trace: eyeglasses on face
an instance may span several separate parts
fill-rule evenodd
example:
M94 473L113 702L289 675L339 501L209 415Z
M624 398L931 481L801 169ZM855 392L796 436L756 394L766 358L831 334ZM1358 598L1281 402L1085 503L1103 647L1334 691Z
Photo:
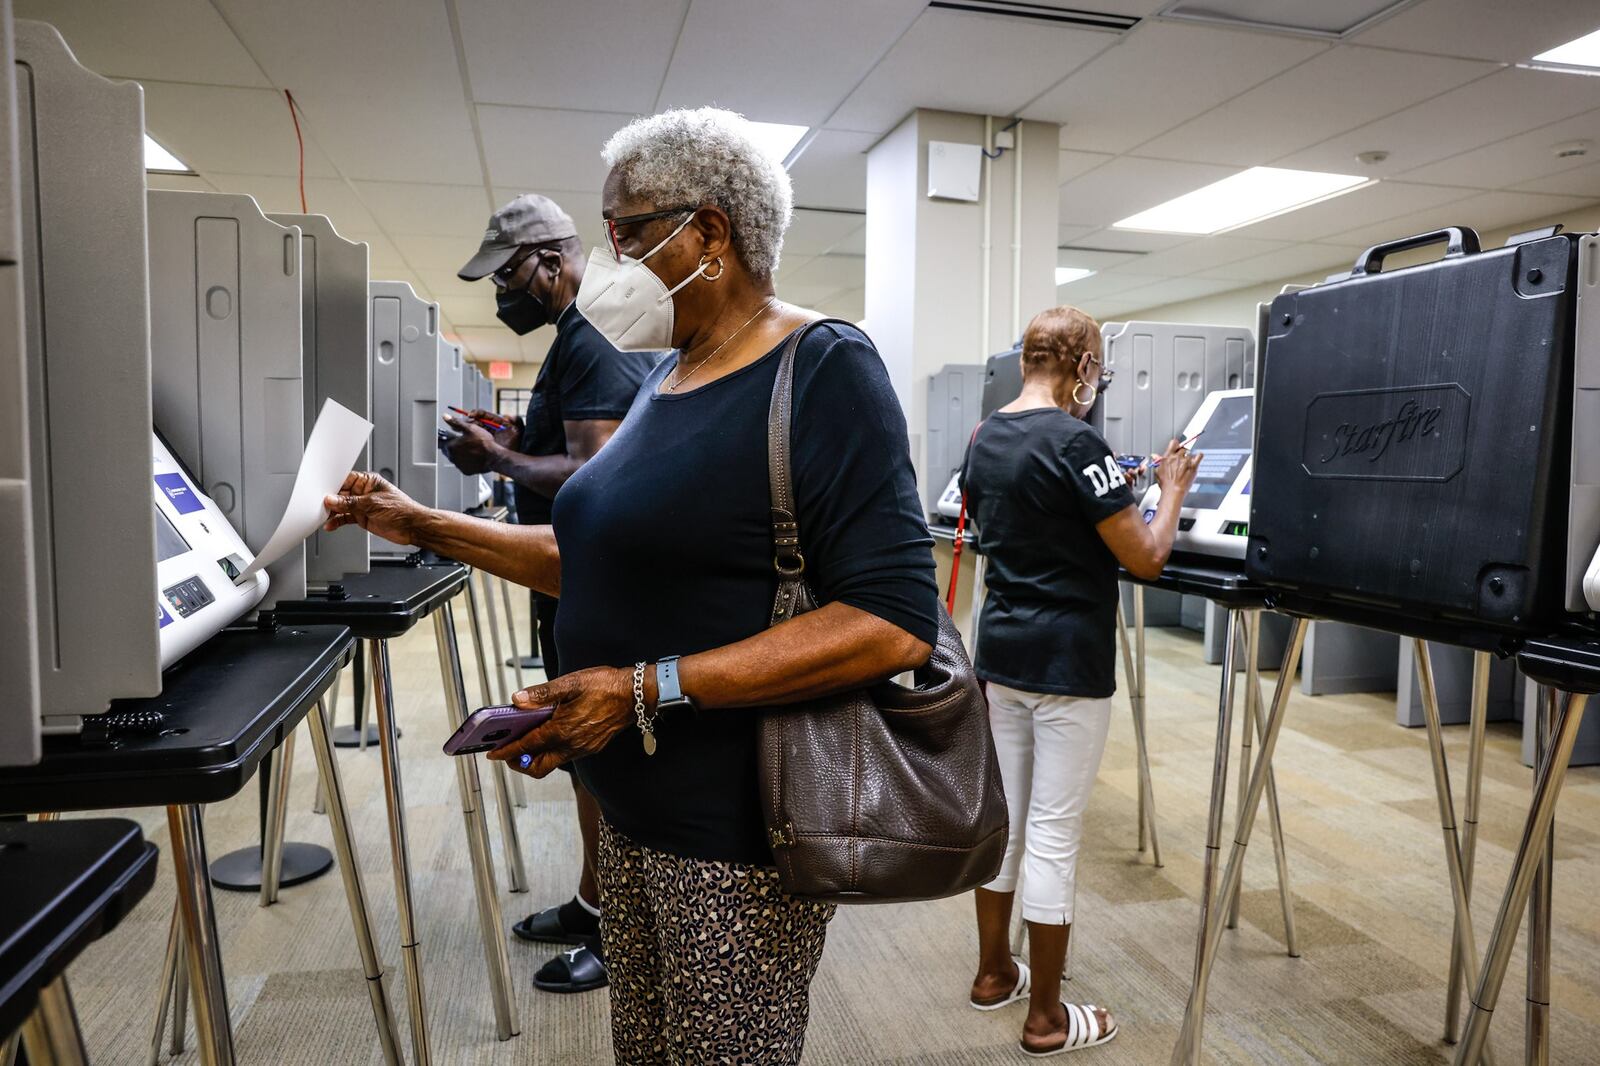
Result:
M618 236L618 229L660 219L692 212L697 208L690 206L681 206L656 211L605 219L603 221L609 246L618 262L622 257Z
M516 253L504 264L492 273L491 278L499 288L509 288L513 277L525 262L539 251L538 246L532 246Z

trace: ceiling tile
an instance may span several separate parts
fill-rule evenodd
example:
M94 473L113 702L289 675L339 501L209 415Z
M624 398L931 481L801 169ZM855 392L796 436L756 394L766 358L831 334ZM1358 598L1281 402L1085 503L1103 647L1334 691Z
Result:
M1204 186L1234 173L1237 168L1123 156L1061 186L1059 224L1105 226L1174 197Z
M1063 149L1059 152L1058 181L1063 184L1099 167L1115 158L1111 154L1076 151Z
M1325 49L1327 45L1298 38L1224 30L1187 23L1146 21L1139 24L1115 45L1024 108L1023 117L1063 123L1062 148L1122 153Z
M525 363L541 364L556 336L556 331L552 328L542 328L520 338L521 361Z
M445 5L434 0L275 0L271 4L246 0L213 0L274 83L292 88L310 133L347 178L385 180L400 176L413 181L469 184L483 180Z
M866 201L867 151L877 139L878 135L825 129L820 132L790 169L795 203L799 205L864 209Z
M471 299L486 296L492 305L496 289L492 281L486 279L475 282L470 282L460 279L453 270L422 269L417 271L420 282L426 287L432 299Z
M152 190L189 191L218 191L215 185L200 175L175 174L171 173L146 172L146 188Z
M1047 22L932 9L925 11L889 53L848 98L829 122L832 127L885 133L915 108L944 109L979 114L1008 115L1117 39L1116 35ZM1003 57L1004 62L986 62L983 57Z
M463 43L476 102L634 113L652 112L689 4L687 0L586 0L582 3L544 3L531 10L525 0L456 0ZM625 61L604 62L606 57Z
M435 291L429 294L440 303L442 308L457 328L484 327L504 330L508 335L515 336L498 321L496 314L496 303L492 292L486 296L480 293L469 296L448 296Z
M1361 171L1376 177L1394 176L1427 164L1600 107L1600 78L1514 68L1507 68L1405 110L1340 135L1278 161L1281 166L1349 173L1356 154L1371 150L1388 151L1389 159Z
M1171 249L1156 252L1141 257L1136 268L1140 273L1166 277L1180 277L1195 274L1207 268L1291 247L1287 242L1223 235L1195 239Z
M1520 192L1494 191L1477 195L1368 226L1351 229L1342 234L1342 241L1364 247L1452 225L1467 226L1482 233L1503 227L1540 221L1592 202L1594 197L1557 196Z
M273 90L182 84L152 80L144 82L146 127L151 136L194 169L203 172L219 171L240 174L296 175L298 171L298 146L287 102L282 93ZM320 177L333 176L336 172L318 145L308 137L306 145L306 175Z
M1496 70L1492 63L1410 54L1346 45L1330 49L1139 147L1141 154L1168 158L1258 166L1441 93ZM1343 164L1348 172L1356 172L1353 157Z
M448 272L452 273L468 260L478 249L480 232L472 231L449 237L403 234L391 234L392 241L412 268L418 271Z
M608 172L599 152L607 139L634 117L628 114L482 105L478 109L486 159L495 186L518 186L552 195L560 201L559 192L570 190L599 194Z
M1103 271L1091 276L1057 287L1058 298L1068 303L1079 306L1085 301L1107 296L1152 284L1163 280L1159 277Z
M1100 228L1093 229L1071 242L1072 246L1103 250L1148 253L1174 247L1192 239L1192 235L1158 233Z
M482 185L447 185L362 181L353 184L380 225L390 233L471 237L481 234L492 210Z
M115 78L157 78L216 85L272 86L208 0L142 0L136 3L96 3L85 0L15 0L13 17L47 21L57 28L81 64L103 76Z
M408 266L388 238L376 231L347 230L338 226L341 235L349 240L369 244L369 270L373 280L411 280ZM402 272L409 276L402 277Z
M847 238L864 230L864 219L861 215L799 210L794 213L791 225L785 236L783 253L786 258L791 255L805 257L823 254L833 249ZM864 254L864 249L856 254Z
M1517 185L1516 189L1536 192L1581 196L1600 201L1600 162L1594 162L1587 165ZM1589 158L1595 158L1592 151Z
M1600 136L1600 108L1556 123L1513 136L1407 172L1402 177L1408 181L1433 182L1488 188L1504 188L1583 166L1586 158L1592 159L1593 145ZM1556 158L1554 146L1576 140L1591 141L1591 153L1588 157Z
M1354 262L1362 246L1313 243L1295 243L1268 253L1197 271L1193 276L1232 281L1238 284L1284 281L1306 274L1326 275L1334 269Z
M1438 54L1476 57L1507 62L1519 62L1597 29L1599 18L1593 0L1539 0L1537 5L1499 0L1426 0L1376 24L1358 36L1360 43Z
M1097 227L1084 225L1059 225L1058 230L1058 246L1066 246L1074 244L1088 234L1094 232Z
M1064 248L1057 251L1057 267L1084 268L1098 272L1119 266L1126 266L1143 260L1145 256L1135 252L1125 252L1103 251ZM1139 269L1136 265L1132 269Z
M659 108L714 104L734 109L755 120L815 126L823 123L926 6L926 0L807 0L806 4L752 3L748 0L695 0L685 21L661 91Z
M786 302L808 308L819 309L834 295L852 291L844 286L828 282L819 283L785 283L782 292L782 297Z
M1360 243L1343 237L1353 229L1461 200L1474 194L1477 190L1461 187L1410 184L1396 181L1381 181L1332 198L1231 231L1230 235L1294 241L1324 239L1337 243Z
M1162 305L1197 299L1238 288L1237 283L1233 281L1190 277L1167 279L1152 285L1116 293L1118 303L1126 310L1133 310L1158 307Z
M793 272L787 272L784 277L784 285L816 287L826 287L830 291L863 287L865 271L864 257L836 255L825 255L815 257ZM786 298L784 292L779 292L780 298Z
M864 222L861 227L848 235L829 250L837 254L860 256L864 257L866 253L866 228Z
M860 322L865 318L864 299L864 288L837 293L815 309L831 317L839 318L852 322Z
M360 200L345 183L336 179L308 179L306 183L306 213L326 215L341 234L370 231L375 228L374 221ZM250 195L257 201L263 211L269 213L302 213L297 179L280 176L218 173L212 175L211 181L220 191Z

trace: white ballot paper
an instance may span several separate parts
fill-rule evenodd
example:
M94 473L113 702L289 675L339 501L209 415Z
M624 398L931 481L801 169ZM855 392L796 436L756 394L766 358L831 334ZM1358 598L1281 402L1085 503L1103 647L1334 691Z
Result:
M266 544L237 580L241 581L272 564L323 526L329 516L324 506L324 497L337 493L358 457L373 428L371 422L330 399L325 402L309 437L285 513Z

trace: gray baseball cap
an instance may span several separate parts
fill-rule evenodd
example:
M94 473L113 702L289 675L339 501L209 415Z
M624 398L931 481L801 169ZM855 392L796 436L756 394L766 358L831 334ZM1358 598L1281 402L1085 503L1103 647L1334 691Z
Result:
M510 259L519 247L552 242L576 236L577 231L571 218L560 206L545 196L530 193L519 196L503 206L492 215L478 251L457 273L461 279L471 281L478 280L496 271Z

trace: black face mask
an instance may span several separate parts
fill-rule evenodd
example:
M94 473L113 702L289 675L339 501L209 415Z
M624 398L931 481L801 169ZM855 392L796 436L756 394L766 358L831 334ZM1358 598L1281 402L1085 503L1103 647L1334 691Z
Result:
M549 322L548 311L544 301L525 290L496 293L497 318L517 335L525 335Z

